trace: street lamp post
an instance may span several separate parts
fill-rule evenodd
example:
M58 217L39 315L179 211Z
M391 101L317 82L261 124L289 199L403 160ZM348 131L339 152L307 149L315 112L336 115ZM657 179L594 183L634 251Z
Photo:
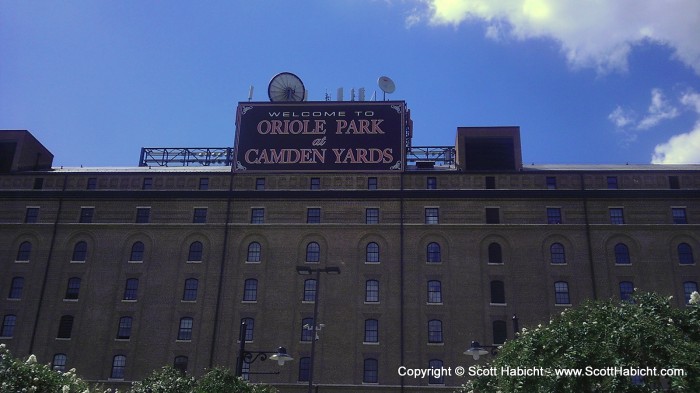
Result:
M335 274L340 274L340 268L336 267L317 268L313 268L305 266L297 266L297 273L301 275L310 275L315 273L316 286L314 300L313 323L311 327L313 331L312 336L311 351L309 372L308 393L312 393L313 389L313 384L314 362L315 354L316 336L319 300L320 284L320 273Z
M294 360L290 355L288 355L285 347L278 347L277 352L269 351L246 351L245 346L247 325L244 320L241 324L239 335L239 355L237 360L236 373L236 377L242 377L243 371L243 364L246 363L250 364L254 362L258 359L262 361L269 359L277 361L280 366L284 365L284 362Z

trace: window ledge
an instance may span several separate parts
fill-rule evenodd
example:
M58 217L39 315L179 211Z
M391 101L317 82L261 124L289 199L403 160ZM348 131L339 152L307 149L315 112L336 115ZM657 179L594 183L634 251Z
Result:
M64 297L63 302L72 303L78 302L79 299L69 299L65 298Z
M115 338L115 341L120 342L129 342L130 340L130 338Z
M314 301L308 301L304 300L303 299L302 304L313 304L316 302Z
M137 299L122 299L121 302L124 303L136 303L137 301Z
M566 262L562 263L559 263L551 262L550 265L555 266L566 266L567 264Z
M10 301L19 301L22 299L20 298L8 298L5 300Z
M29 260L15 260L14 263L26 264L30 262Z
M58 337L54 339L57 341L70 341L71 339L69 336L68 338L62 337Z
M507 303L489 303L490 306L494 306L503 307L507 306Z
M622 264L618 263L615 263L615 266L623 266L621 267L628 266L632 266L632 263L626 263Z
M363 342L363 345L380 345L380 342Z
M442 302L426 302L426 305L431 306L441 306L445 304Z
M257 304L257 300L244 300L240 303L245 304Z
M572 305L571 303L563 304L559 303L555 303L555 307L571 307Z
M142 264L144 261L143 260L139 261L134 261L130 260L126 262L129 264Z
M195 304L196 302L196 300L181 300L181 303L191 304Z
M187 340L176 339L176 343L189 343L193 341L191 339Z
M262 262L260 261L247 261L246 259L245 263L248 264L259 264Z
M488 262L487 265L492 266L503 266L506 265L502 262L499 263L495 262Z
M444 342L438 342L434 343L432 342L428 342L427 345L430 346L444 346Z
M87 262L85 261L75 261L71 260L70 263L73 264L83 264Z
M364 301L364 304L367 305L377 305L382 304L378 301Z
M185 262L188 264L200 264L203 262L201 261L189 261L189 260Z
M375 262L365 261L365 264L368 265L380 265L380 262Z
M11 336L0 336L0 340L8 340L14 338Z

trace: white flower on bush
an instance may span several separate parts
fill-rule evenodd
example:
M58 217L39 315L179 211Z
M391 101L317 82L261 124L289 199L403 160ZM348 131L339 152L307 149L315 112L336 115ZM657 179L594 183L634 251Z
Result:
M690 296L689 304L700 304L700 293L697 292L699 291L694 291Z
M35 355L33 354L31 354L26 361L26 364L33 364L37 363L37 360Z

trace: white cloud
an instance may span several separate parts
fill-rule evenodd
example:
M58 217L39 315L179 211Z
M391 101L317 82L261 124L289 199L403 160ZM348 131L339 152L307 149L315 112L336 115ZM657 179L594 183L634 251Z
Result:
M667 101L660 89L656 88L651 91L652 97L650 107L649 105L647 116L641 120L637 126L638 129L645 130L653 127L660 123L663 120L675 118L679 115L679 111Z
M625 109L620 106L618 106L615 110L608 115L608 119L619 128L623 128L635 122L634 118L635 116L633 112L629 110Z
M692 131L671 137L666 143L660 144L655 147L652 159L652 164L679 164L700 163L700 122L697 122Z
M648 41L668 46L673 49L675 57L700 74L700 46L697 41L700 36L700 0L676 0L670 1L648 0L590 0L583 2L576 0L419 0L426 6L410 15L410 21L414 23L427 17L430 23L456 25L469 20L481 20L489 23L485 34L490 38L501 37L504 30L515 38L524 40L539 37L548 37L558 41L569 63L576 67L593 67L602 72L627 69L627 58L633 46Z

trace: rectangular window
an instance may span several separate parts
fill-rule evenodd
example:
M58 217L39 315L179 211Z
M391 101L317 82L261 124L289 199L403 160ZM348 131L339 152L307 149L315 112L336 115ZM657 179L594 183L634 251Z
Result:
M679 177L677 176L669 176L669 185L670 189L680 189L680 184Z
M260 224L264 223L264 208L252 208L251 211L251 223L254 224Z
M24 223L34 223L38 222L38 217L40 208L38 207L27 207L26 210Z
M193 223L206 223L207 219L207 208L194 208L193 219Z
M321 221L321 209L319 208L308 208L307 211L307 223L320 223Z
M81 210L79 220L80 223L92 223L94 214L94 207L81 207Z
M366 280L366 291L365 302L374 303L379 301L379 281L375 280Z
M546 176L546 181L547 189L557 189L557 181L556 177L552 176L548 176L547 178Z
M33 189L38 190L39 190L43 188L44 180L43 178L35 178L34 180L34 184Z
M194 278L187 278L185 282L182 301L196 301L197 297L198 285L198 279Z
M496 180L494 176L486 176L485 179L485 188L488 189L496 189Z
M550 224L560 224L562 223L561 210L560 208L547 208L547 223Z
M179 329L178 333L177 340L186 341L190 341L192 338L193 323L193 319L189 317L185 317L180 319Z
M70 315L63 315L60 320L58 331L57 338L62 338L67 339L71 338L72 329L74 317Z
M500 209L497 207L489 207L485 209L486 217L486 223L489 224L496 224L500 223Z
M437 189L437 181L436 177L427 177L427 181L426 186L427 189Z
M366 224L378 224L379 222L379 209L377 208L367 208L366 211Z
M609 212L610 220L611 224L623 224L625 223L624 218L623 208L609 208Z
M149 223L150 221L150 207L137 207L136 212L136 223Z
M88 190L92 190L97 189L97 178L93 177L87 179L87 183L86 188Z
M24 278L22 277L13 277L11 284L10 290L8 295L8 299L21 299L24 285Z
M148 177L143 179L142 188L144 190L149 190L153 188L153 178Z
M610 189L618 189L618 178L615 176L608 176L607 179L607 188Z
M365 326L364 343L379 343L378 332L378 320L374 319L366 319L365 322Z
M260 191L265 189L265 178L256 178L255 189Z
M425 208L425 224L438 224L439 222L439 208Z
M556 304L570 304L569 291L568 282L555 282L555 300Z
M377 177L369 177L368 180L368 190L376 190L378 187Z
M441 282L437 280L429 280L427 288L427 303L438 304L442 304Z
M130 339L131 332L132 326L132 317L122 317L119 321L117 336L117 339L124 340Z
M200 178L199 181L198 189L201 190L208 190L209 186L209 178Z
M320 188L320 178L316 177L312 177L310 180L310 189L313 190L319 190Z
M246 279L244 283L244 290L243 301L257 301L257 287L258 281L255 279Z
M679 207L677 208L672 208L672 215L673 223L676 224L687 224L687 222L686 209L684 208Z
M134 278L130 278L126 280L125 291L124 290L123 300L137 300L138 284L138 279Z

